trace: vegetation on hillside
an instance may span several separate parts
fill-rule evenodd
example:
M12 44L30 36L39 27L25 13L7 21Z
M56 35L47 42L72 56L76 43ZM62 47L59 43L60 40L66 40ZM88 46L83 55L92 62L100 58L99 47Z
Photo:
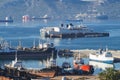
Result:
M112 68L108 68L108 69L100 73L99 76L100 80L120 80L120 72Z

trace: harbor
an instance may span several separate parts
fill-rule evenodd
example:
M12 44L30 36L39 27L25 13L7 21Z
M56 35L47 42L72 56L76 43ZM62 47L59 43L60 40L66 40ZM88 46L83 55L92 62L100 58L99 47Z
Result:
M4 30L1 30L3 36L7 36L3 38L5 39L4 44L7 44L7 47L4 46L9 53L9 49L6 48L9 47L15 50L14 55L13 53L12 58L10 57L4 57L6 56L0 58L1 59L0 64L2 69L1 70L1 76L3 76L3 75L8 78L13 79L11 78L18 79L22 78L25 79L32 79L30 80L38 79L42 79L47 77L42 75L41 75L38 70L40 70L45 69L45 73L49 62L50 61L56 62L56 64L59 68L60 71L61 72L56 74L58 75L53 74L55 71L52 71L52 70L52 69L46 71L51 71L53 75L48 79L52 80L61 80L64 78L73 79L75 80L80 79L95 80L99 80L98 75L101 72L107 68L113 68L119 70L119 63L120 59L119 56L120 50L119 52L119 47L117 39L115 39L115 35L113 35L117 32L110 32L110 33L109 37L94 37L76 38L65 39L53 38L44 38L40 37L39 32L40 28L38 27L29 28L18 26L19 30L15 30L14 26L10 28L5 27L1 27L1 29L6 29L6 31L9 33L5 34L3 34L4 32ZM101 49L105 50L106 48L107 46L108 48L108 52L112 53L112 54L114 58L114 62L111 64L103 63L101 62L89 61L89 54L91 53L95 53ZM12 74L13 72L14 72L19 75L16 75L11 74L4 75L4 68L5 64L8 64L14 61L15 57L16 49L17 51L18 63L20 59L21 63L22 62L24 70L20 70L15 71L17 69L13 70L10 70ZM95 71L90 74L85 74L77 72L76 70L79 70L79 68L76 68L72 73L72 69L74 69L76 65L74 65L75 59L77 63L77 61L80 57L85 63L84 62L85 65L82 64L82 66L86 66L88 70L91 65L92 65L94 70ZM62 68L63 63L65 63L71 66L69 69L64 69L63 71L63 66ZM16 34L15 33L14 37L9 37L6 35L9 34L9 36L13 35L12 34L10 30L13 30ZM40 50L39 53L40 55L34 53L35 50L35 53L38 49ZM43 48L45 47L43 54L41 54L41 49ZM118 45L115 46L113 45L112 40L117 40L113 43ZM21 35L21 34L17 32L20 31L24 34L22 37ZM39 35L35 37L30 37L34 34L34 35ZM34 29L37 32L30 32ZM43 74L48 75L50 76L51 72L50 74L42 73ZM35 74L39 74L41 76L35 76ZM50 48L49 49L48 51L44 51L48 49L46 48ZM26 30L27 32L25 35L24 33ZM20 40L19 38L18 35L19 36L21 36ZM28 34L31 35L27 37ZM9 68L7 68L8 72L9 70ZM100 25L101 29L103 28ZM30 54L34 54L35 55L30 55ZM101 65L98 67L96 66ZM24 74L25 76L21 75ZM24 31L21 30L24 29ZM2 44L1 48L3 46ZM99 46L102 45L102 47ZM79 58L76 57L80 56L79 57ZM5 77L0 77L3 78Z
M120 78L120 21L120 13L119 8L120 4L120 0L50 0L0 0L0 58L0 80L119 80Z
M89 60L88 63L84 63L84 61L82 62L82 60L81 60L82 58L89 58L89 55L90 53L94 53L99 50L94 50L94 49L80 49L80 50L62 50L62 51L66 51L63 53L64 56L63 57L67 57L68 56L68 59L69 57L73 57L73 61L71 62L71 61L67 61L67 59L65 60L65 62L62 63L62 65L59 65L58 66L56 65L58 62L56 62L57 58L59 57L59 54L56 53L58 55L56 58L55 57L53 57L53 53L51 57L49 55L50 59L48 60L48 58L45 60L46 61L46 63L44 63L46 65L46 68L42 68L40 69L40 68L28 68L22 65L22 62L17 60L17 54L15 55L15 60L14 61L12 61L12 64L6 64L4 65L5 69L3 69L1 67L0 72L1 74L0 75L2 76L0 78L3 78L6 77L7 78L8 77L8 80L10 78L10 79L21 79L24 80L24 79L29 79L32 80L32 79L42 79L42 78L45 78L46 79L48 78L49 80L62 80L62 78L65 78L69 80L69 79L74 79L74 80L77 80L77 79L83 79L83 78L88 80L92 80L93 78L94 80L99 80L98 76L92 74L94 74L95 67L98 64L98 65L101 65L101 67L104 65L104 67L102 68L101 69L105 70L105 68L110 67L114 68L113 66L111 66L113 63L112 64L108 64L106 65L106 62L103 63L103 62L100 62L100 63L99 62L95 62L93 63ZM113 56L114 58L114 63L117 63L120 62L120 58L119 58L120 50L108 50L108 52L112 53ZM90 69L90 70L93 70L92 72L88 72L88 70L86 72L87 66L93 66L93 69ZM77 67L76 63L81 65L80 66L81 68L80 68L80 73L78 72L79 71ZM60 51L60 57L62 55L61 50L59 50ZM83 70L82 70L82 66L86 67L85 69L83 68ZM69 56L70 54L73 54L72 56ZM64 53L67 52L65 56ZM77 73L76 70L78 70ZM81 73L81 70L82 70L82 73ZM80 63L78 63L80 61ZM69 62L71 63L69 64ZM95 66L94 64L96 64ZM71 70L73 71L71 72ZM4 77L2 77L3 75ZM67 54L69 54L67 55ZM44 59L46 59L44 58ZM74 63L74 62L76 62ZM66 63L64 64L64 63ZM14 65L12 66L12 65ZM68 65L70 65L68 66ZM106 67L105 66L106 65ZM15 66L17 66L15 67ZM44 72L46 72L44 73ZM59 53L59 52L58 52ZM70 53L69 52L70 52ZM72 53L71 53L72 52ZM73 64L72 63L73 63ZM88 68L89 69L89 68ZM84 71L85 70L85 71Z
M96 24L90 25L89 24L90 27L96 29L93 31L105 32L109 32L109 36L92 36L69 38L54 38L50 37L50 38L41 37L39 30L44 26L38 26L33 22L29 23L29 26L27 27L26 23L21 23L22 27L21 26L17 26L15 27L10 24L7 25L8 26L9 25L9 27L5 27L1 26L1 35L6 36L3 38L1 38L0 47L0 67L1 65L0 74L0 78L8 80L12 79L25 80L45 79L52 80L61 80L66 79L71 80L69 79L77 80L81 79L92 80L99 80L99 73L100 73L108 68L112 68L116 70L119 70L120 59L119 55L120 53L118 41L119 36L118 34L116 39L116 35L117 33L115 30L115 33L113 28L112 31L110 26L110 29L108 24L103 31L104 26L99 25L99 23L98 22L97 27L101 28L99 30L96 28ZM99 58L100 59L94 58L95 60L92 60L93 58L90 58L90 54L96 54L97 56L104 54L102 57L105 59L101 59L101 56ZM49 26L48 24L52 24L51 22L46 24ZM61 23L59 22L55 22L56 24ZM17 33L15 34L13 36L13 33ZM105 54L106 55L108 56L106 58ZM114 44L113 40L115 40ZM112 59L108 59L108 57L110 58ZM79 22L78 24L75 25L79 25ZM33 26L30 28L28 27ZM35 32L33 30L34 28ZM113 45L116 44L116 46ZM32 23L33 25L30 24ZM10 31L12 30L13 32ZM16 57L17 54L17 59ZM104 60L106 59L107 61Z

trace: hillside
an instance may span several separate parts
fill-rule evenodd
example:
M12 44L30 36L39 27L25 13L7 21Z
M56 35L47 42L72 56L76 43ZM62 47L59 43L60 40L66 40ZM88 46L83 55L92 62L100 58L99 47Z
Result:
M21 19L23 15L27 15L25 14L32 16L37 16L41 17L45 15L46 14L51 17L54 18L60 19L71 18L75 18L76 15L80 13L85 13L89 10L93 10L91 9L96 8L98 12L103 12L108 15L108 16L110 19L113 18L120 18L120 10L119 12L120 6L120 0L105 0L104 3L97 4L99 3L90 1L72 0L0 0L0 19L2 19L6 16L11 16L15 18L13 19Z

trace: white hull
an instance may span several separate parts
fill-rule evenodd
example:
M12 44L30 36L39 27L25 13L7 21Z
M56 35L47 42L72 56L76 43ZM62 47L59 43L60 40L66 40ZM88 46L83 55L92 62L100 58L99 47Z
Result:
M89 55L89 59L95 61L109 63L113 63L114 59L114 58L111 53L106 51L101 51L103 52L90 53Z

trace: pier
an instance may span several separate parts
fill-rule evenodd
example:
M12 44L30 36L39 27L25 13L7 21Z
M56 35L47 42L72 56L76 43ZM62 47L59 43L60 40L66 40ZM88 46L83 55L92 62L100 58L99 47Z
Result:
M84 49L80 50L70 50L74 52L74 57L78 56L80 52L80 56L83 57L88 57L89 55L89 53L93 53L97 51L98 50L88 49ZM120 60L120 50L109 50L109 52L111 52L115 60L115 62L119 62Z

